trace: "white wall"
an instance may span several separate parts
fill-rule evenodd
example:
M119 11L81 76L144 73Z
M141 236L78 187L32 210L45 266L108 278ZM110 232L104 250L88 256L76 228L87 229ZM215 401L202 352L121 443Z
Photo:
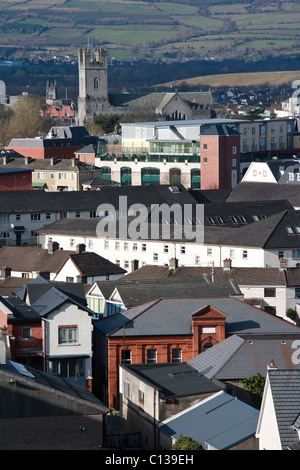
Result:
M272 395L267 377L266 384L265 395L264 399L263 404L260 411L259 424L257 435L259 439L259 450L282 450L276 417Z

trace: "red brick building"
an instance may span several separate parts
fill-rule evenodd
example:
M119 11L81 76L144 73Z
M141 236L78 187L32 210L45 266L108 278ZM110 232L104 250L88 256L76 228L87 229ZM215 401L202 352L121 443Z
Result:
M32 190L32 175L33 169L12 168L8 169L9 168L0 168L0 191L19 190Z
M182 362L190 360L207 349L221 342L227 337L233 334L248 336L252 339L253 335L276 335L279 331L283 334L299 334L299 329L278 317L274 316L233 297L221 298L173 298L156 300L102 319L94 322L94 370L93 391L96 396L110 407L119 408L119 364L167 363Z
M52 127L49 132L45 137L27 138L14 138L6 148L17 152L26 157L30 157L34 159L47 159L51 158L68 159L75 158L75 152L80 149L90 144L96 144L98 139L96 136L91 136L83 126L58 126L56 127Z
M240 163L240 134L229 126L219 124L213 125L201 132L200 145L201 179L201 189L229 189L234 187L239 181L240 177L239 173Z

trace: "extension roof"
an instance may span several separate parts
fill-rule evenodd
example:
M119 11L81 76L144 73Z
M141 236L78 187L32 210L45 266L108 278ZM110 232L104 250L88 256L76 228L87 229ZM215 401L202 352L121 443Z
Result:
M265 183L245 182L241 182L233 188L228 197L227 202L259 201L263 200L268 201L287 200L291 203L293 207L298 208L300 207L300 185L283 184L279 183Z
M167 364L157 363L153 364L141 364L121 365L122 368L128 371L140 380L150 385L161 393L161 397L166 398L184 397L194 395L214 393L225 388L225 386L219 382L212 380L210 380L187 363L165 363Z

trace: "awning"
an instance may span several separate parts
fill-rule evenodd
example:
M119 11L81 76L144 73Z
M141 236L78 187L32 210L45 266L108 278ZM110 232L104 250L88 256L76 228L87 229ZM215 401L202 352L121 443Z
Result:
M40 188L44 188L42 187L46 186L46 183L40 182L33 182L32 185L32 187Z
M23 226L15 226L14 229L15 232L23 232L25 231L25 227Z

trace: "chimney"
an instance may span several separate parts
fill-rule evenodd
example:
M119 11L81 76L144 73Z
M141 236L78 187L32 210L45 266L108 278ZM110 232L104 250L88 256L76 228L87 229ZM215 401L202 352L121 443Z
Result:
M40 270L38 273L38 275L42 277L47 280L50 280L50 271L46 270Z
M3 165L6 165L8 161L8 157L7 156L3 156Z
M28 165L30 163L31 159L30 157L25 157L25 159L24 157L25 165Z
M87 284L87 277L86 275L82 273L82 274L77 276L77 283L80 283Z
M270 370L270 369L275 370L273 369L277 370L277 366L275 364L273 360L272 359L269 365L267 365L267 369Z
M287 269L287 260L285 259L280 259L279 262L279 268L281 271Z
M8 332L8 328L4 327L0 327L0 364L6 364L6 360L11 358L10 344L9 339Z
M59 249L59 243L51 241L48 244L48 254L52 254L57 250Z
M176 258L171 258L169 261L169 269L177 269L178 267L178 259Z
M86 245L84 244L78 244L76 248L77 249L77 253L81 254L81 253L85 252L86 248Z
M56 162L57 159L55 157L51 157L50 160L50 166L54 166Z
M2 267L1 270L0 276L2 279L6 279L6 278L11 276L11 268L7 267Z
M76 158L72 158L72 167L76 166L78 163L78 159Z
M232 268L232 260L228 258L226 258L225 260L224 258L223 265L223 270L226 271L230 271Z

